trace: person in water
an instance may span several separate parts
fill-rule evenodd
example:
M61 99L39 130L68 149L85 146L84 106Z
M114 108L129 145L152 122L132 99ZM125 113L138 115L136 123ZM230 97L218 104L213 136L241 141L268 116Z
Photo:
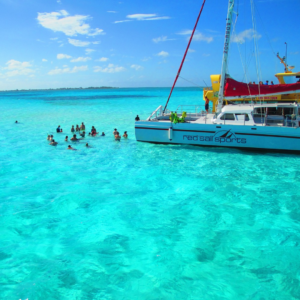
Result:
M121 137L117 131L117 135L116 133L115 138L116 141L120 141Z
M66 143L68 140L68 136L66 136L65 139Z
M126 130L123 135L124 138L128 138L128 135Z
M102 132L101 136L105 136L105 134L106 133Z
M90 147L88 143L87 142L85 146L88 148L92 148L91 145Z
M140 121L140 119L138 115L137 115L135 119L135 121Z
M60 128L60 124L56 130L57 134L58 133L62 132L62 129Z
M80 127L80 130L85 131L85 126L83 122L82 123Z
M74 124L73 126L72 124L71 132L75 132Z
M85 132L84 130L81 134L80 132L80 136L84 138L85 136Z
M70 144L67 149L70 150L78 150L74 148L73 148Z
M76 125L76 131L80 131L80 129L78 125Z
M115 135L113 136L119 135L119 133L115 127L113 134Z
M91 131L92 136L95 136L97 133L96 129L93 125Z
M16 119L15 123L17 124L18 122Z
M71 141L79 141L79 138L78 140L75 133L71 139Z
M55 146L59 143L55 142L55 141L53 138L49 145Z
M53 135L50 135L50 139L48 140L52 141L53 139Z
M49 140L50 142L51 137L52 136L48 135L47 140Z

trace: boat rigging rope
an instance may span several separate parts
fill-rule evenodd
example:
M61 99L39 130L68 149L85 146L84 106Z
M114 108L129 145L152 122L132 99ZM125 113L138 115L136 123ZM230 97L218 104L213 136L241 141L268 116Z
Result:
M183 76L179 76L180 78L192 84L197 87L202 88L202 87L191 81L182 77ZM205 84L206 84L206 83L205 82Z

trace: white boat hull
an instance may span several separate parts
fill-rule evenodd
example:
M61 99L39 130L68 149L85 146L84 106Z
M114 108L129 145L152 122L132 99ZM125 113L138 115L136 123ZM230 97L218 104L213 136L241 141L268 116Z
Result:
M202 146L245 148L282 151L300 151L300 127L281 127L259 126L231 125L179 123L175 124L170 122L150 121L140 121L135 123L135 132L137 141L154 143L175 144L182 144Z

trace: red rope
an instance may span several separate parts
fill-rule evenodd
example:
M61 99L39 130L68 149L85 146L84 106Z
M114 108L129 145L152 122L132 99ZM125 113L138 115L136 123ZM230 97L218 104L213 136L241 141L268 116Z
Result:
M179 76L184 62L189 48L191 42L195 31L199 20L206 0L203 0L203 4L202 5L197 19L192 33L183 58L177 74L171 90L166 104L164 108L163 113L164 113L166 109L170 98L172 94L174 88L176 84L177 80Z

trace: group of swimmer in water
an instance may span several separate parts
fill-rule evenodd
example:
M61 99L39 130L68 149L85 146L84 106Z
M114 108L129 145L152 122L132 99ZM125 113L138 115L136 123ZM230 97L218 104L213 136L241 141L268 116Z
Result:
M73 137L69 139L71 140L69 141L76 142L77 142L85 138L85 126L83 122L82 122L81 126L76 125L75 129L73 124L70 131L73 133L78 131L81 138L77 138L76 134L73 134ZM49 145L56 146L58 143L54 140L53 135L48 135L47 140L50 141ZM94 137L99 134L94 126L92 126L91 131L88 135ZM119 133L116 128L115 128L113 133L116 141L120 141L121 137ZM57 133L62 133L63 131L59 125L56 130ZM123 135L123 138L127 139L128 137L127 131L125 131ZM67 149L70 150L78 150L69 145L68 145ZM65 142L68 142L69 140L68 136L65 137ZM87 142L85 146L88 148L91 148ZM105 136L105 135L104 131L100 136Z

